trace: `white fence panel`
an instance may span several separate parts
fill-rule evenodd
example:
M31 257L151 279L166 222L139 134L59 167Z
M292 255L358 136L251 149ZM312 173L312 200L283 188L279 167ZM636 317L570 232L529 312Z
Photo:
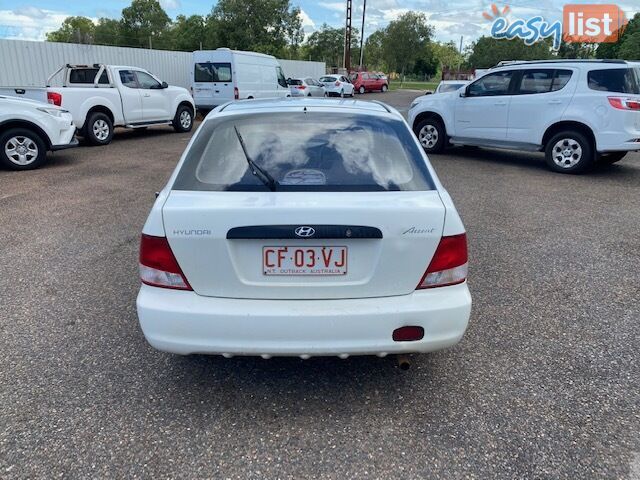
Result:
M279 59L278 60L282 67L285 75L288 78L294 78L311 77L317 80L317 79L326 74L326 66L324 62L299 61Z
M133 66L143 68L153 73L167 83L187 88L191 86L192 68L192 53L158 50L91 45L30 41L0 39L0 86L15 86L19 87L44 86L49 75L65 64L89 64L98 63ZM310 76L316 79L325 74L325 64L321 62L279 60L287 77L299 77ZM52 85L59 85L62 80L60 75L52 81Z
M190 84L191 54L192 53L119 47L30 41L1 39L0 44L0 86L44 86L49 75L65 64L85 64L102 63L114 65L127 65L140 67L148 70L170 84L188 88ZM55 84L62 80L57 78Z

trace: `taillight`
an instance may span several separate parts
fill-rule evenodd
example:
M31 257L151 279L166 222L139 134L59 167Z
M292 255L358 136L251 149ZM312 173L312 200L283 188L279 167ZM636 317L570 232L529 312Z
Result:
M234 99L237 100L240 98L239 93L239 91L237 87L234 87Z
M617 109L626 110L633 110L640 111L640 100L634 98L616 97L608 97L608 102L609 100L610 105Z
M298 86L297 85L297 89L302 90L306 89L306 86L302 85Z
M453 285L461 283L465 281L468 269L468 260L466 234L450 236L442 237L434 255L422 279L415 289L423 289Z
M47 92L47 100L49 104L54 104L52 105L61 106L62 104L62 94L55 92Z
M340 82L338 81L336 81L334 85L336 86L340 86Z
M151 286L183 290L192 290L180 268L170 247L166 237L158 237L143 234L141 238L139 265L140 277L142 282Z

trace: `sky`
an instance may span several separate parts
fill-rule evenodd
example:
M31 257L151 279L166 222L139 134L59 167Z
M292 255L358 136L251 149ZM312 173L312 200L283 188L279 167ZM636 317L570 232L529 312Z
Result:
M382 28L403 13L410 10L425 12L430 24L435 27L435 38L439 41L454 41L457 45L461 40L466 45L483 35L488 35L491 22L482 17L482 12L489 12L491 4L495 2L499 8L509 5L511 9L510 18L528 18L534 15L541 15L548 21L561 20L563 3L591 4L604 3L597 0L574 0L567 2L556 0L512 0L504 2L493 0L367 0L365 31L365 36L377 29ZM0 0L0 38L15 38L29 40L44 40L46 32L57 29L66 17L72 15L83 15L96 20L101 17L119 18L122 9L130 4L129 0L11 0ZM323 22L335 27L344 25L346 1L291 0L291 4L300 7L303 26L307 35L320 28ZM159 0L170 17L174 18L178 15L205 14L210 12L216 0ZM640 0L624 0L615 2L630 18L640 10ZM361 29L363 0L354 0L353 25Z

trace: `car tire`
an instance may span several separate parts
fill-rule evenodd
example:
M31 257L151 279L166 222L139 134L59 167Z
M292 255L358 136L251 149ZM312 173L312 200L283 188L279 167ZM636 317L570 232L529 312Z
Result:
M428 153L439 153L443 151L447 142L446 129L440 120L434 117L428 117L417 124L414 130L419 142L424 150Z
M13 170L27 170L34 169L42 165L46 159L46 152L47 148L45 142L39 134L27 128L11 128L0 135L0 164Z
M604 164L613 164L621 160L626 156L628 152L624 151L626 152L614 152L605 154L601 154L599 158L599 163Z
M381 92L384 93L388 90L388 86L387 85L383 85L381 89Z
M193 124L193 112L191 108L185 105L180 105L177 110L172 123L174 130L179 133L183 133L191 131Z
M593 165L595 158L595 152L591 141L583 134L579 132L569 130L560 132L553 136L547 143L545 149L545 157L547 165L554 171L560 173L576 174L585 172Z
M358 90L359 94L364 94L365 92L365 88L364 86L360 86Z
M329 93L325 91L324 93L324 97L327 98L329 97Z
M92 145L107 145L112 141L113 135L113 124L110 118L105 113L99 112L94 112L87 117L83 131L83 136L88 143Z

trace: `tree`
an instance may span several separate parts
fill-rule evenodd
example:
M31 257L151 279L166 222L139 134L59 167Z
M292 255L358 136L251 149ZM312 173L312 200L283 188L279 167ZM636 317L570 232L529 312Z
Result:
M483 36L467 48L468 55L467 65L472 68L488 68L494 66L501 61L512 60L539 60L552 58L553 56L550 46L550 38L527 47L522 39L507 40Z
M628 23L618 41L614 43L602 43L597 46L596 57L603 59L617 59L636 60L640 59L640 13L638 13Z
M70 16L65 19L58 30L51 32L46 35L47 41L54 42L77 43L89 44L93 43L95 34L95 25L90 18L79 16Z
M301 21L298 10L291 8L289 0L219 0L208 19L208 31L215 35L215 43L221 46L237 49L255 51L280 55L290 39L301 27Z
M120 36L120 24L119 20L104 18L100 18L95 28L94 43L100 45L127 45Z
M400 73L404 75L416 61L425 46L430 40L433 33L433 28L427 24L426 17L423 13L409 11L400 16L397 20L390 22L384 31L384 36L382 44L382 52L384 60L389 69Z
M437 72L440 65L435 53L432 43L427 43L422 49L415 61L413 68L413 72L416 76L425 77L432 77Z
M456 45L452 42L445 43L433 42L430 45L434 52L434 55L438 62L440 69L449 68L458 69L462 64L464 60L463 56L459 51Z
M178 15L171 28L170 34L171 40L171 50L190 51L199 50L201 45L205 46L206 31L205 20L201 15L192 15L188 17L182 15ZM206 45L207 49L210 46Z
M364 46L364 56L363 61L369 70L387 70L383 57L383 48L384 32L381 30L375 30L366 40Z
M594 58L597 45L592 43L569 43L562 41L559 49L556 55L560 58L571 59L585 59Z
M168 48L170 45L170 39L168 33L171 20L161 6L158 0L133 0L130 6L123 9L120 30L120 35L125 38L127 43L140 47Z
M305 59L325 62L328 66L335 67L340 67L343 65L344 49L344 40L345 32L344 28L333 28L324 23L320 29L312 33L307 40L305 47L306 51ZM351 41L351 65L358 65L359 61L359 50L358 41L359 31L353 27Z

